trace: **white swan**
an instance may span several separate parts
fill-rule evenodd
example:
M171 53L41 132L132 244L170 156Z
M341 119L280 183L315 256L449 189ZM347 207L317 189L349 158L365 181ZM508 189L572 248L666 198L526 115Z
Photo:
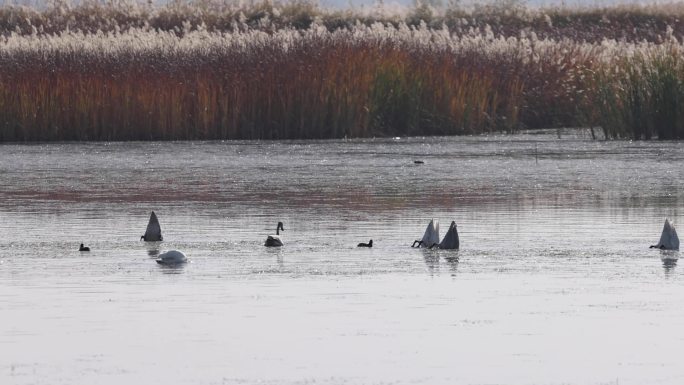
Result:
M415 247L417 242L418 246L416 247L431 247L434 245L439 243L439 222L433 219L432 219L428 225L424 234L421 240L415 240L411 247Z
M169 265L174 265L181 264L187 262L186 256L183 252L176 250L171 250L166 252L159 255L159 258L155 260L158 264Z
M155 213L152 211L146 230L145 235L141 236L141 240L148 241L162 241L163 239L159 222Z
M660 240L657 245L650 246L650 248L657 248L667 250L679 250L679 240L676 231L674 227L666 217Z
M454 220L452 222L449 229L440 244L433 245L441 249L459 249L460 244L459 240L459 236L457 230L457 226Z
M279 237L279 232L280 230L284 231L283 224L282 222L278 222L276 230L276 235L269 235L266 240L265 242L265 246L270 247L278 247L283 246L283 243Z

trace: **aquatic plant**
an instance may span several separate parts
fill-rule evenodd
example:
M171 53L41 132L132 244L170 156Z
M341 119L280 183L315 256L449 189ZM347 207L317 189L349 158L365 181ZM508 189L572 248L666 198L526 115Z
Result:
M0 39L0 82L1 140L64 140L229 139L322 138L379 135L432 135L469 133L516 128L521 105L523 56L518 53L525 45L476 34L461 38L450 35L447 30L374 25L330 32L316 24L306 31L287 29L270 33L248 29L232 33L189 31L180 36L174 33L139 29L123 32L88 34L68 31L58 35L13 35Z
M482 32L489 27L496 36L518 37L521 32L533 32L542 39L546 38L561 39L568 38L578 41L599 42L604 39L659 42L665 37L667 28L672 28L674 36L681 38L684 34L684 7L681 3L619 4L608 7L529 7L521 0L459 1L441 2L442 6L432 6L440 1L419 1L412 7L380 2L371 7L339 10L322 8L316 2L305 0L257 0L253 1L177 0L158 5L152 2L137 0L100 1L84 0L73 3L67 0L51 0L43 7L33 7L6 5L0 8L0 34L7 35L11 33L24 34L54 34L68 30L88 33L109 32L148 27L155 30L180 32L202 28L212 32L231 32L244 27L269 31L286 28L308 29L314 21L330 31L351 28L360 23L369 26L375 23L415 26L425 23L428 27L439 29L444 24L455 34L467 34L472 30Z
M0 90L0 141L73 140L236 139L328 138L397 135L455 135L534 128L585 125L602 128L607 137L680 139L684 132L682 47L675 28L665 28L665 35L640 41L601 39L578 40L583 34L552 39L547 31L596 16L590 11L558 11L552 15L522 7L427 8L408 13L325 11L307 2L235 4L207 2L189 3L175 2L163 7L133 3L115 5L86 2L74 8L58 2L42 11L18 6L0 8ZM605 10L602 17L611 18L635 15L665 20L670 14L647 8ZM498 20L496 24L481 24L481 20Z
M617 54L606 65L600 66L592 78L595 86L588 95L592 105L596 106L598 112L595 116L595 123L603 128L608 137L630 137L636 139L649 139L655 137L662 139L684 139L684 63L683 59L684 47L674 39L665 44L655 45L643 43Z

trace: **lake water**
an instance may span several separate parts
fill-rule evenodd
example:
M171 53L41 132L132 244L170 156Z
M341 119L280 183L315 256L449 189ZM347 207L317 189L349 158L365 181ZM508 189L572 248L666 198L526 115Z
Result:
M676 255L647 248L657 242L666 216L679 223L684 216L684 146L677 142L593 141L577 133L535 135L288 142L215 142L1 145L0 154L0 384L662 384L684 384L684 266L677 266ZM421 237L431 217L440 221L442 236L453 219L459 224L461 251L411 249L412 241ZM166 241L158 243L139 242L152 209L158 214ZM159 251L183 249L191 262L179 268L162 267L154 262ZM267 248L262 245L279 220L284 222L283 248ZM372 250L354 247L373 238ZM92 247L90 253L77 252L80 242Z

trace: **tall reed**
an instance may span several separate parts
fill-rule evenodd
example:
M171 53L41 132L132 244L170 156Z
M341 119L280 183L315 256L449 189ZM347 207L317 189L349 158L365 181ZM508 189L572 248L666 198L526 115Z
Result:
M674 28L665 28L664 35L643 41L541 37L537 33L561 24L583 20L583 13L560 13L531 29L524 26L534 23L540 11L495 8L453 9L440 13L428 8L404 15L357 15L324 11L308 3L257 3L248 7L214 2L175 3L163 8L137 4L114 6L87 2L78 7L56 6L42 11L16 7L0 8L0 71L0 141L89 140L334 138L394 135L453 135L547 127L588 125L602 128L607 137L678 139L684 135L684 48ZM498 26L479 23L486 18L499 19ZM608 21L621 13L614 10L603 15ZM647 16L666 18L666 14L653 11Z
M596 86L589 95L589 99L599 112L595 115L595 124L601 126L608 137L628 137L636 139L650 139L656 137L660 139L684 139L684 47L675 41L657 46L643 45L638 49L617 55L610 63L599 68L593 77Z
M522 100L521 70L523 58L517 53L521 46L476 35L469 38L454 38L446 31L361 25L350 30L331 32L316 26L306 31L282 30L272 33L251 30L227 34L192 31L180 37L173 33L140 30L94 35L68 31L58 36L11 36L0 41L0 109L4 118L0 123L0 140L92 140L325 138L380 135L433 135L471 133L517 128Z
M549 38L558 40L569 38L578 41L599 42L604 39L661 42L670 27L677 38L684 36L684 6L677 2L639 5L617 5L609 7L527 7L524 0L454 1L443 7L431 7L428 1L417 2L415 7L388 5L378 1L374 7L340 10L323 8L310 0L263 0L241 1L203 0L176 0L157 5L147 0L81 0L73 2L69 0L49 0L44 7L8 6L0 7L0 34L54 34L68 30L88 33L109 32L148 27L155 30L179 33L200 28L213 32L231 32L246 28L269 31L286 28L307 29L315 22L329 30L348 29L359 23L369 26L375 23L416 26L426 22L428 27L439 29L444 24L454 33L464 35L473 30L481 32L489 28L496 36L517 37L523 32L533 32L542 39Z

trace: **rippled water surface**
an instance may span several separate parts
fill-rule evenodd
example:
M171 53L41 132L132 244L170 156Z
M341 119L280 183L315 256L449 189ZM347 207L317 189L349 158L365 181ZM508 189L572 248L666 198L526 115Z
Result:
M658 240L665 216L683 224L684 146L675 142L606 142L553 133L537 135L304 142L223 142L0 145L0 384L676 384L684 384L684 266L676 266L678 256L647 248ZM443 235L452 219L458 223L461 251L410 249L432 217L440 221ZM160 250L183 249L191 262L179 268L161 267L154 262ZM159 216L165 239L162 243L139 242L152 209ZM285 223L284 248L264 248L263 242L279 220ZM77 251L80 242L92 247L90 254ZM372 250L354 247L373 238Z

